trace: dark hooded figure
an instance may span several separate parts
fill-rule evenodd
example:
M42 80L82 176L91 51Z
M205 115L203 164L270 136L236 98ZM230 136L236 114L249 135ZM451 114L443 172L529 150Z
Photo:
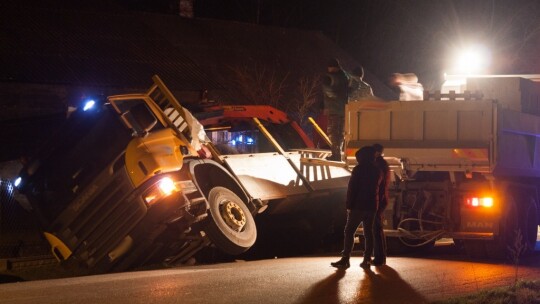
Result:
M371 146L365 146L358 150L355 155L359 165L354 167L348 186L346 202L347 214L347 219L344 231L344 245L342 253L342 257L339 261L331 263L332 266L338 268L346 268L350 267L350 257L354 243L354 235L359 225L363 222L365 241L364 261L359 265L363 268L369 268L373 251L373 225L378 207L379 189L382 179L382 173L375 163L375 149Z

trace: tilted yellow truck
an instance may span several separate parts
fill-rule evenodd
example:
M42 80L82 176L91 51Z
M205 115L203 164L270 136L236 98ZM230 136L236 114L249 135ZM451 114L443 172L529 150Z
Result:
M228 254L241 254L253 246L257 238L257 228L254 216L268 207L268 213L291 212L299 205L294 202L314 200L318 196L331 196L345 191L349 173L346 167L329 167L324 162L314 163L307 158L327 152L314 149L301 129L282 112L267 106L253 112L254 106L224 107L215 117L206 112L207 134L192 115L184 109L161 80L154 75L154 83L146 93L109 96L105 104L87 104L71 114L64 127L28 160L16 182L17 190L24 194L38 219L55 256L64 263L95 272L116 271L153 261L184 262L203 247L212 244ZM243 142L248 149L237 151L240 146L237 142Z
M517 257L533 250L537 239L537 229L540 222L539 206L540 172L540 83L534 81L534 75L501 77L470 77L457 84L454 89L461 90L425 95L424 100L410 101L368 101L351 103L347 106L346 129L347 154L350 160L359 147L378 143L384 146L384 156L393 171L389 206L385 213L384 227L389 240L401 248L427 248L440 238L453 238L456 244L461 244L472 257Z

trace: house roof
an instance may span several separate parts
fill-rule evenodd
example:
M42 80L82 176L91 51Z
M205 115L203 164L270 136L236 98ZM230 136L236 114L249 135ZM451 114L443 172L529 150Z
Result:
M346 68L353 69L358 63L320 32L281 28L236 22L204 19L188 19L170 15L122 11L105 1L93 0L94 6L85 6L58 0L26 1L7 0L0 3L0 82L13 82L89 86L146 88L152 75L159 74L174 90L224 89L225 85L222 81L231 75L230 66L265 64L293 74L310 74L323 73L328 58L338 57ZM383 98L393 98L393 93L367 70L365 80L371 84L376 94Z
M85 9L77 11L73 8L49 7L43 5L29 6L26 1L20 4L9 2L0 4L1 17L0 22L0 81L11 82L89 86L120 87L147 87L152 75L159 74L168 81L170 85L179 90L197 90L203 87L220 88L220 85L201 69L182 51L143 22L140 14L128 12L104 12Z
M172 15L126 11L105 0L74 1L52 0L3 0L0 4L0 113L0 123L5 135L3 141L19 142L33 137L31 144L44 137L49 127L57 125L48 119L27 119L32 116L63 117L57 113L65 111L66 99L72 98L82 88L93 88L107 95L148 89L152 75L158 74L173 91L199 92L204 89L218 91L226 103L246 103L237 87L229 81L234 76L234 68L258 67L261 73L278 72L294 85L301 76L325 73L328 58L338 58L345 68L351 70L359 64L350 56L320 32L281 28L236 22L205 19L188 19ZM376 95L385 99L392 99L395 94L367 70L364 80L371 84ZM12 159L21 152L16 149L3 149L0 153L0 160ZM44 93L47 87L62 92L58 94ZM17 146L28 148L29 142L24 142ZM36 130L40 130L39 138L35 139ZM44 106L39 109L40 100Z

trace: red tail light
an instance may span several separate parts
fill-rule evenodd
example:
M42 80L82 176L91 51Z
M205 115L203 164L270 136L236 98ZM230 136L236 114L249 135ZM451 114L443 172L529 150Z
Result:
M482 207L489 208L493 207L494 203L494 199L492 197L486 196L484 197L466 197L465 200L466 205L472 207Z

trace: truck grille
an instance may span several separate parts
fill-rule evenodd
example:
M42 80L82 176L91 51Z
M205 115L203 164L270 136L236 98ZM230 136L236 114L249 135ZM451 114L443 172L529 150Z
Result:
M93 266L115 247L146 214L147 208L140 196L133 194L134 190L124 166L111 174L108 167L93 183L86 187L52 225L52 232L64 242L78 259L85 262L89 268Z

